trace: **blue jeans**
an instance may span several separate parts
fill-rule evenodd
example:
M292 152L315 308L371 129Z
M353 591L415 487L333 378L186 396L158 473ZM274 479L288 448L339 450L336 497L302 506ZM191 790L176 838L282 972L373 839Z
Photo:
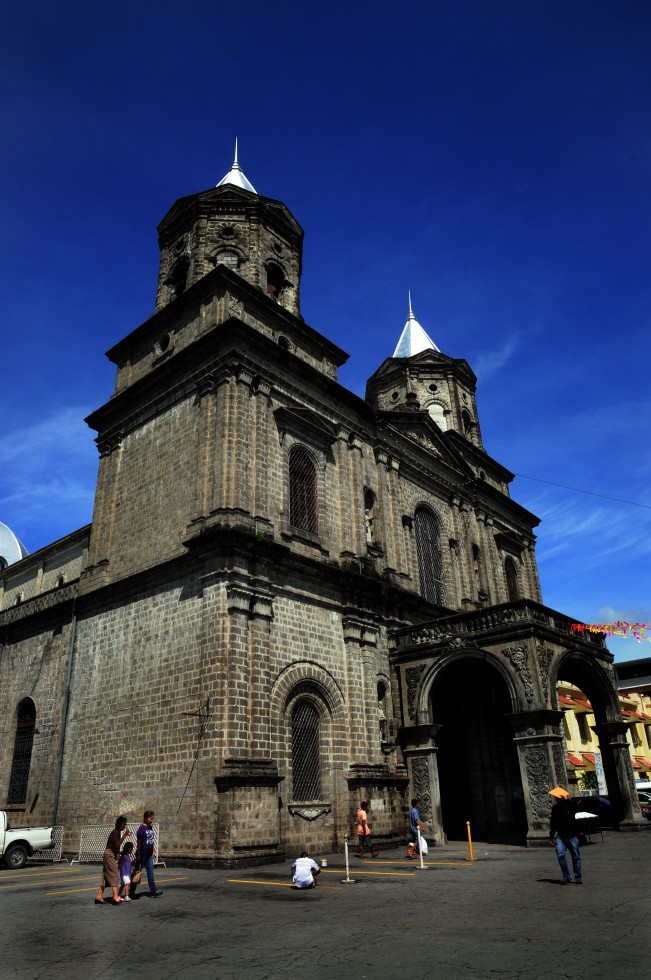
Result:
M143 867L146 871L150 893L154 893L156 890L156 886L154 876L154 858L152 854L150 856L143 858Z
M582 867L579 849L579 844L578 837L564 838L556 835L555 842L555 847L557 856L562 872L564 880L569 881L571 877L569 871L566 859L566 854L569 848L571 857L575 879L579 881L582 877Z

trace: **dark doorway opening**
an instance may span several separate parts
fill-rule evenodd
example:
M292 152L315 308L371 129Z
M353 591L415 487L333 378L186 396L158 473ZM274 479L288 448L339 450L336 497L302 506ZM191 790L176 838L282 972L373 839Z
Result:
M436 740L443 829L449 839L467 839L467 820L474 839L508 839L523 844L527 828L526 816L517 750L513 741L514 731L506 716L512 712L511 700L505 683L496 670L485 663L468 659L447 668L436 681L432 694L433 723L440 725Z

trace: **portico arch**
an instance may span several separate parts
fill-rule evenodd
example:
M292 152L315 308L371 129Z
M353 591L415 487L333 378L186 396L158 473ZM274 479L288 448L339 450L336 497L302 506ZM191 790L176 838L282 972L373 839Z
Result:
M569 651L558 662L551 693L554 706L558 707L557 685L559 681L566 681L574 685L584 693L591 706L595 721L593 729L598 738L608 796L611 803L613 823L623 829L636 828L643 823L636 791L627 738L628 724L622 720L616 689L613 680L598 661L577 651Z

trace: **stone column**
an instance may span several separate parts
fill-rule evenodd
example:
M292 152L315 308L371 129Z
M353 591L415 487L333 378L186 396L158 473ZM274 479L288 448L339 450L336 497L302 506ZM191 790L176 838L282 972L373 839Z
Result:
M516 730L514 741L517 747L527 823L527 845L541 845L548 842L550 812L553 800L548 792L557 784L567 789L567 780L562 751L563 736L557 733L562 719L562 711L544 709L514 714L507 717Z
M268 757L271 753L270 734L268 728L268 706L273 680L269 652L273 614L273 596L256 588L251 597L248 660L249 753L255 757Z
M342 621L346 660L349 744L354 755L354 762L368 762L367 753L367 740L368 736L365 715L365 673L362 655L362 640L364 623L354 617L346 616Z
M353 523L354 517L353 509L351 505L352 495L349 454L348 450L350 431L342 426L338 426L334 450L336 460L337 488L338 493L337 506L339 515L337 547L342 556L351 558L360 554L355 548Z
M437 724L425 724L401 729L400 736L410 779L409 799L418 798L420 805L419 809L423 822L427 824L429 832L428 837L438 844L445 843L440 795L437 755L436 737L441 726Z
M212 377L201 379L197 386L195 409L197 416L196 430L197 436L195 456L196 460L195 489L191 522L193 523L205 517L212 497L213 467L213 462L215 450L214 439L214 419L215 383Z
M272 455L271 435L269 429L271 389L271 384L263 379L258 378L254 385L254 436L255 444L253 454L253 465L252 482L254 487L253 516L271 524L272 520L269 492L269 481L273 468L271 463Z
M642 818L636 790L627 737L628 723L621 721L610 721L592 726L598 737L611 805L620 811L613 814L614 819L619 825L619 829L625 831L645 829L651 829L651 823Z

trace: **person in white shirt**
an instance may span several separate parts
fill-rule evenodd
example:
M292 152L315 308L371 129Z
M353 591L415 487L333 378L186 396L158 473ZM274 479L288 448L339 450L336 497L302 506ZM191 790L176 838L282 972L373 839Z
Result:
M302 852L300 858L297 858L292 865L293 879L294 885L298 888L312 888L317 886L316 877L321 872L316 862L308 857L307 852Z

